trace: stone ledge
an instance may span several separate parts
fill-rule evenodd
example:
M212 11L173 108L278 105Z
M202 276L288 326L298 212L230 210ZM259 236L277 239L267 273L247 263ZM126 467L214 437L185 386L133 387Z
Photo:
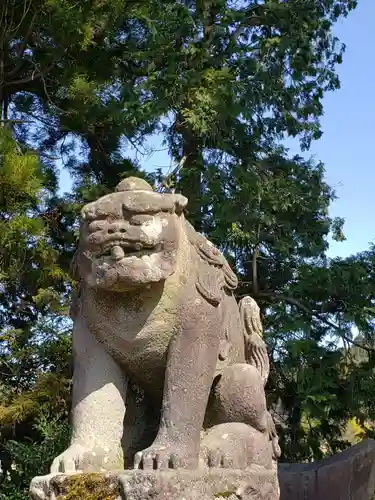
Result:
M281 500L298 500L302 498L308 500L373 500L375 489L375 440L367 439L342 452L324 460L311 463L279 464L279 478L281 494Z
M141 471L123 471L116 473L103 473L67 475L63 474L38 477L34 478L30 487L30 499L35 500L181 500L213 500L217 499L236 500L279 500L279 491L276 470L271 470L255 466L245 470L213 469L209 471L189 471L191 470L145 472Z

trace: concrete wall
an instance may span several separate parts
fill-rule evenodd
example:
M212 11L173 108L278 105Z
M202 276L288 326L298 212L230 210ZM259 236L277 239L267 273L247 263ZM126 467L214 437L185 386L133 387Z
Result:
M279 464L280 500L375 500L375 440L366 439L360 443L328 459L308 464Z

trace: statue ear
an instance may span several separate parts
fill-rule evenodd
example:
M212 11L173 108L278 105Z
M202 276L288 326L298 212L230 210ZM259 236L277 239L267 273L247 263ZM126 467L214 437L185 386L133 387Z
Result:
M174 194L174 201L175 213L180 214L181 214L187 205L188 201L188 199L184 196L180 194Z
M196 283L196 287L198 291L204 299L215 307L217 307L221 302L223 298L223 294L224 282L221 275L221 270L212 266L205 262L201 262L199 266L199 270L198 277Z

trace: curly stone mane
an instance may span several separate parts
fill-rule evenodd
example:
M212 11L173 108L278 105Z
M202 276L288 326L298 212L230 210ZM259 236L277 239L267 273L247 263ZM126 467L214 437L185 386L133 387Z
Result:
M223 300L225 294L232 294L238 285L238 280L225 258L218 249L203 236L195 231L191 224L185 220L186 227L186 231L189 241L195 249L201 264L198 268L196 279L196 287L199 293L209 302L216 306ZM265 384L269 375L269 361L266 344L263 339L263 329L262 327L259 308L255 300L249 296L245 296L239 302L239 310L243 327L245 350L245 357L247 362L257 368L261 375Z
M194 248L200 260L201 264L198 269L196 287L200 294L209 302L216 306L219 305L223 298L225 293L232 294L238 285L238 281L237 277L230 267L227 261L221 252L201 234L197 232L189 222L185 220L186 231L189 241Z

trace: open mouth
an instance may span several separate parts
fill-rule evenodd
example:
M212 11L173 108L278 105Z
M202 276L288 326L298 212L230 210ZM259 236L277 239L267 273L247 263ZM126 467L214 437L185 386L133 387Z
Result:
M146 245L140 242L132 243L125 241L113 241L106 244L99 254L97 255L99 258L104 257L110 257L112 260L117 261L130 257L134 256L139 258L145 255L149 255L154 252L158 250L159 245L156 246L152 245Z

